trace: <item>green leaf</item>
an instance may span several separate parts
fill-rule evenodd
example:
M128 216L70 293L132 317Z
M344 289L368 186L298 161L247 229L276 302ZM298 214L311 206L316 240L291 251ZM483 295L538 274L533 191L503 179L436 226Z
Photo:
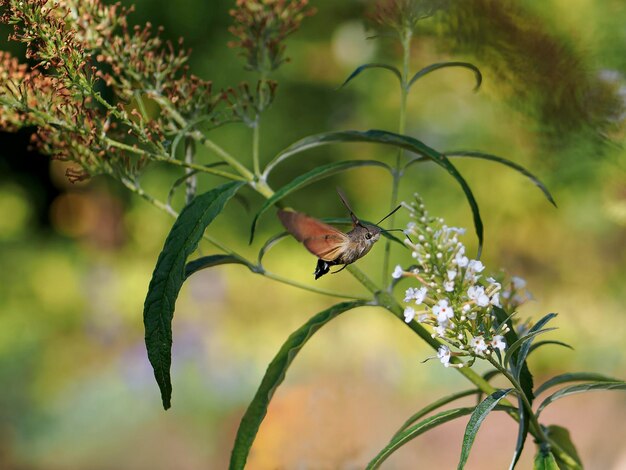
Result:
M548 328L532 332L529 332L507 348L507 351L505 355L504 362L505 365L511 362L512 357L515 352L520 349L524 346L529 344L536 336L555 330L557 328ZM521 356L521 352L518 354L518 358L513 361L517 365Z
M445 155L449 157L466 157L482 159L496 162L513 169L530 179L543 193L550 203L557 207L556 203L553 197L545 185L534 175L522 166L510 160L497 156L481 152L473 151L454 151L452 152L445 152Z
M529 339L524 341L520 347L520 351L516 361L518 369L524 361L525 362L529 352L530 347L534 338L530 339L531 335L539 334L539 332L547 332L553 329L542 329L548 322L558 315L554 313L550 313L541 318L537 323L530 328L527 334L524 338Z
M494 409L501 399L502 399L514 389L506 389L498 390L489 396L475 408L466 427L461 450L460 460L457 468L459 470L463 469L467 461L472 446L480 426L489 413Z
M284 379L288 368L298 353L315 332L330 321L346 311L365 305L365 301L353 301L338 304L317 314L301 327L292 333L269 365L259 388L244 415L239 427L231 455L229 470L243 470L251 448L259 428L265 416L272 397L278 387Z
M267 240L263 246L260 250L258 256L258 263L261 267L263 258L265 255L272 247L285 238L289 236L289 232L284 231Z
M468 415L474 411L473 407L459 408L443 411L416 424L396 434L392 439L389 444L382 449L376 457L370 461L366 469L371 470L378 468L392 453L408 442L427 431L437 426L462 416Z
M174 312L176 298L185 279L185 263L189 255L194 252L206 228L222 210L227 202L244 183L240 182L230 182L197 197L182 210L166 239L163 249L160 254L153 273L144 305L145 340L149 359L154 371L155 377L161 391L162 402L165 409L170 408L172 391L170 374L172 338L171 324Z
M443 68L452 67L461 67L469 69L473 71L476 79L476 83L474 91L478 91L481 85L482 81L482 75L479 69L474 65L470 63L464 62L445 62L439 63L432 64L422 69L416 73L408 83L409 90L415 82L424 76L430 73Z
M529 354L540 347L546 345L559 345L565 347L569 349L574 350L574 348L566 343L560 341L554 340L546 340L544 341L540 341L536 343L532 344L529 350Z
M472 389L455 393L444 397L426 406L411 416L400 428L393 437L398 435L421 418L431 412L451 402L464 397L478 394L482 391L478 389Z
M564 383L580 381L603 382L619 382L619 379L613 378L596 373L584 372L580 372L576 373L567 373L556 376L548 380L537 388L535 394L537 395L554 386Z
M541 449L537 454L534 463L533 470L559 470L555 459L551 452L545 452Z
M244 259L234 255L217 254L203 257L193 260L186 264L185 269L185 279L186 279L198 271L215 266L226 264L240 264L248 267L253 273L256 268Z
M531 374L526 362L524 361L521 367L517 367L514 373L518 376L521 387L531 404L532 404L534 398L533 391L534 386L532 374ZM519 339L511 320L514 314L508 315L502 308L494 307L493 311L499 324L506 323L509 329L504 335L508 346L515 344ZM517 351L511 352L511 357L515 363L518 356Z
M514 469L523 451L526 440L529 430L529 417L523 401L521 396L518 396L518 414L519 418L518 429L518 434L516 442L516 446L511 464L510 465L509 469L512 470Z
M340 172L355 168L366 166L376 166L384 168L390 172L393 170L385 163L373 160L356 160L348 161L336 162L321 166L299 176L278 190L269 198L265 202L255 217L252 223L250 237L250 243L252 243L257 223L261 215L283 198L297 190L312 183Z
M571 439L569 431L565 428L555 425L551 425L546 428L546 435L559 446L566 453L577 462L581 469L583 465L579 455ZM559 467L566 468L568 467L563 464L561 464L557 455L556 460Z
M278 155L269 163L264 172L262 178L266 179L275 166L292 156L309 149L325 145L341 143L374 143L402 148L411 152L425 156L446 170L457 182L461 187L472 210L474 224L479 243L478 258L482 250L483 238L483 226L478 206L471 190L467 183L458 171L450 162L446 156L418 140L411 137L380 130L370 130L365 132L357 131L344 131L319 134L307 137L293 144Z
M352 72L352 73L344 82L339 88L345 87L348 83L359 75L364 71L368 69L373 69L377 68L391 71L398 79L401 84L402 82L402 77L400 71L394 66L382 63L368 63L360 66Z
M605 390L626 390L626 382L620 381L615 382L597 382L575 385L566 387L554 393L546 398L540 405L537 410L536 415L538 417L542 410L558 399L575 394L592 391Z

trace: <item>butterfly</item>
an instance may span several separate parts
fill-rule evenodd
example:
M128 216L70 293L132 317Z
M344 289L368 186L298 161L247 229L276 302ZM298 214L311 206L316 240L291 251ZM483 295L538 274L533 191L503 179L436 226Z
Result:
M316 280L328 273L331 266L343 265L343 267L332 273L337 273L367 254L379 239L382 232L387 232L377 225L397 211L402 206L396 208L375 225L362 223L355 215L341 191L337 189L340 199L349 212L353 227L349 232L345 233L336 228L308 215L295 211L282 209L278 211L278 218L289 233L306 247L308 251L318 257L318 261L314 274Z

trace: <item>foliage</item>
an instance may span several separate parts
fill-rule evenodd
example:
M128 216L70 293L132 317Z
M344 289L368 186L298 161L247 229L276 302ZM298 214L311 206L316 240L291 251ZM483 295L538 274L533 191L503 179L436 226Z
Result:
M131 10L93 0L32 1L2 0L3 22L13 25L12 39L25 44L28 66L4 52L0 58L0 125L7 130L36 126L35 146L52 157L74 162L67 178L76 181L100 174L109 175L152 204L176 218L157 261L144 306L146 345L165 410L171 406L172 390L170 375L173 319L178 292L185 281L197 271L227 263L242 264L255 274L321 294L349 299L317 314L289 337L272 362L239 427L231 459L231 469L242 469L274 394L299 351L319 329L340 314L365 305L381 308L401 321L436 350L439 361L464 375L476 388L442 398L410 417L368 466L375 468L404 444L432 428L461 416L470 415L460 451L458 468L464 468L480 425L492 410L504 411L520 424L511 466L515 467L530 433L538 446L535 468L583 468L567 430L554 425L547 427L539 421L541 411L559 398L594 390L625 390L626 382L592 373L575 373L558 376L536 388L526 359L542 344L565 344L558 341L534 342L537 337L554 329L545 326L557 316L550 313L533 324L517 321L517 308L524 302L525 282L518 278L483 277L485 268L480 259L484 229L478 203L468 183L450 157L478 157L508 166L532 180L553 204L554 200L543 183L522 166L501 157L478 151L439 151L406 133L407 96L422 77L449 67L460 67L473 72L478 90L484 78L476 65L461 61L440 62L411 73L411 42L422 20L436 13L444 15L446 3L415 0L379 1L370 16L382 34L391 31L403 50L402 67L380 62L361 65L344 81L344 86L375 67L391 72L399 81L400 106L398 132L346 130L307 136L277 153L262 170L259 146L261 118L274 99L278 84L267 77L286 61L284 41L314 12L305 0L238 0L230 15L235 19L231 31L236 39L231 45L242 49L247 68L257 73L256 85L242 84L214 94L211 83L188 73L188 52L161 39L151 26L129 28L127 17ZM411 221L404 232L411 257L404 266L389 267L391 240L386 239L382 286L351 264L347 269L369 292L363 298L316 288L267 271L261 261L284 234L273 236L263 244L255 263L207 233L207 228L244 186L266 199L252 220L251 243L261 215L281 203L283 198L309 184L353 168L377 165L391 174L390 207L398 206L398 189L407 166L430 161L447 172L460 187L470 207L479 244L478 254L472 260L459 238L465 230L446 226L442 218L430 217L418 195L414 203L401 203ZM274 190L267 181L279 165L315 147L350 143L379 144L396 150L395 166L378 160L348 160L319 165ZM185 174L173 182L170 195L185 182L187 202L179 215L169 200L162 202L146 192L138 181L149 164L157 162L184 169ZM208 132L227 122L238 122L251 129L252 169L209 137ZM483 361L509 382L506 388L495 388L471 369L476 361ZM475 406L429 413L470 394L487 397ZM197 196L196 179L205 174L229 180ZM221 253L189 260L203 237ZM196 164L196 145L207 147L219 162ZM405 281L415 283L405 290L404 309L393 295L393 288ZM534 398L553 386L582 381L552 392L534 409ZM395 213L389 220L394 227Z

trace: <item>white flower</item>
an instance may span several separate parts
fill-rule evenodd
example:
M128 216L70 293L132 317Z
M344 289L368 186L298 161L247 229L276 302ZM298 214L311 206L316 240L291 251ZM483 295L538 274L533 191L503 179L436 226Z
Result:
M469 312L471 308L471 305L469 304L464 304L462 308L462 312L465 313Z
M523 278L515 276L511 278L511 283L514 289L517 290L522 289L526 286L526 282Z
M394 270L391 276L395 279L400 279L402 276L404 272L404 271L400 265L397 265Z
M483 271L485 267L484 266L482 262L477 260L472 260L468 262L468 267L467 269L473 273L479 273Z
M429 315L425 313L423 313L418 316L418 320L416 320L420 323L423 323L429 319Z
M447 276L449 281L451 281L455 279L456 278L457 272L456 270L447 270Z
M455 262L457 266L461 268L467 266L469 261L467 257L465 255L464 257L465 250L464 246L461 246L458 251L455 257Z
M484 340L483 336L479 336L472 338L470 342L470 346L474 349L475 354L480 355L484 353L487 349L487 345Z
M506 347L503 336L499 335L497 335L493 337L491 342L490 343L491 347L494 349L499 349L502 353Z
M440 324L445 322L449 319L453 318L454 314L453 310L448 304L448 299L442 299L437 304L432 307L432 311L435 316Z
M411 307L406 307L404 310L404 315L405 321L406 323L410 323L414 318L416 313L414 309Z
M437 352L437 356L441 362L445 367L449 367L449 362L451 357L451 353L449 348L447 346L443 345L441 346L440 346Z
M450 280L451 281L445 281L443 285L446 292L450 292L454 291L454 281Z
M490 284L491 287L495 287L497 291L501 289L501 285L500 283L496 281L496 279L492 277L488 277L487 280Z
M501 307L499 296L500 295L499 292L497 292L491 297L490 304L496 307Z
M439 326L434 327L434 331L437 337L444 337L445 335L448 324L447 322L443 322L438 325Z
M488 306L490 301L489 297L485 293L485 289L481 286L472 286L468 288L467 294L469 298L475 301L478 306L483 307Z
M415 299L415 304L418 305L422 304L427 294L427 290L424 286L420 288L408 288L405 293L404 302L408 302L413 299Z

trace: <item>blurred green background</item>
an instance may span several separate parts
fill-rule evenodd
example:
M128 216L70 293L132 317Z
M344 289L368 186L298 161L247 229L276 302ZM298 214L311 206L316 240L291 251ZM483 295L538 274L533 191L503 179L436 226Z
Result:
M225 468L238 423L271 358L291 331L335 300L271 282L238 266L225 266L195 274L181 291L174 320L173 408L164 413L143 344L142 305L152 270L172 220L105 177L78 186L65 182L63 165L27 151L28 134L1 135L0 169L0 469L174 469ZM484 71L484 87L474 95L471 73L453 69L427 76L415 86L409 102L408 133L440 150L477 149L507 157L529 168L549 185L560 207L552 208L530 182L502 167L481 161L456 161L478 198L486 227L484 262L489 269L525 277L536 300L524 306L522 317L559 312L552 337L575 345L575 351L547 347L529 360L537 381L562 371L587 370L625 378L626 182L622 103L626 98L626 6L622 0L530 0L523 2L471 0L442 22L427 22L414 47L413 70L441 60L471 60ZM273 401L249 460L250 469L362 469L407 416L434 399L466 386L460 375L435 363L419 362L432 353L399 320L369 307L349 313L322 329L301 352ZM369 40L361 19L369 1L313 1L318 11L287 44L291 62L280 70L278 99L263 120L262 151L265 161L282 148L308 134L339 129L397 129L398 94L394 77L383 71L369 71L342 90L336 88L363 61L398 61L398 48L387 39ZM131 21L165 25L168 38L183 36L192 49L192 71L222 88L257 78L242 69L242 60L227 46L230 0L138 0ZM604 393L569 397L544 413L545 423L568 426L588 469L626 469L626 395ZM345 216L333 187L341 185L360 217L377 220L388 211L390 180L377 169L362 169L311 185L287 200L290 205L318 217ZM416 165L405 177L400 196L407 201L416 190L423 195L432 214L444 217L450 225L471 227L470 212L461 192L449 176L429 165ZM430 432L400 450L383 469L455 468L465 422L459 421ZM210 230L212 234L253 258L266 237L280 230L272 216L262 219L255 245L247 246L250 219L261 200L248 191L252 212L233 202ZM517 433L513 421L492 415L479 434L467 468L500 469L508 466ZM351 145L314 150L284 165L271 182L274 188L321 163L348 158L377 158L393 163L396 153L383 147ZM271 271L311 284L315 259L293 240L282 242L267 258ZM249 164L250 132L244 127L226 126L211 136ZM176 175L156 166L143 178L147 188L163 198ZM356 293L360 288L347 272L317 280L316 286ZM378 281L383 250L381 243L358 265ZM530 440L520 468L530 468L532 446ZM392 261L409 265L406 252L397 251ZM464 239L474 254L476 243L470 229ZM218 182L202 179L202 189Z

